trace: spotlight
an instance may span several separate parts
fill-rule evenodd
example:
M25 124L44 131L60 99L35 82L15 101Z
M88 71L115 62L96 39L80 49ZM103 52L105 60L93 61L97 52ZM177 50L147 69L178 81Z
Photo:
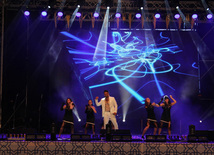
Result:
M80 5L77 5L78 8L80 8Z
M209 11L211 9L208 8L205 10Z
M125 122L125 119L123 119L123 122Z
M143 7L139 8L142 10L143 10Z
M202 120L198 121L201 123L202 123Z
M177 19L181 18L180 17L180 15L179 14L175 14L174 18Z
M192 17L193 19L197 19L198 17L198 15L197 14L193 14Z
M110 9L109 5L107 8L108 9Z
M116 13L115 16L116 18L120 18L121 16L121 14L120 13Z
M208 14L207 17L207 19L212 19L213 17L213 15L212 14Z
M41 14L44 18L45 17L47 16L47 12L46 11L42 11Z
M63 15L63 11L62 13L61 11L57 13L58 18L59 17L62 17Z
M81 13L79 12L77 12L76 15L76 17L81 17Z
M50 7L52 6L48 5L48 9L52 8Z
M29 11L25 11L24 14L25 16L29 16L30 14L30 12Z
M141 18L141 14L139 13L138 12L135 16L137 17L135 18L139 18L137 19Z
M99 13L95 12L94 15L94 16L96 19L99 15Z
M179 6L176 6L176 9L179 9Z
M160 14L158 12L156 15L155 13L155 18L158 19L160 18Z
M79 117L78 121L81 122L81 119Z

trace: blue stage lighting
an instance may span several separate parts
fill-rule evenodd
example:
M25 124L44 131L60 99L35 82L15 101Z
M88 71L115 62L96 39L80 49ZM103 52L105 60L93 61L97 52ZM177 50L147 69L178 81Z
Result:
M45 17L47 16L47 11L42 11L41 14L44 18Z
M212 14L208 14L207 17L207 19L212 19L213 17L213 15Z
M158 12L156 15L155 13L155 18L158 19L160 18L160 14Z
M120 18L121 16L121 14L120 13L116 13L115 16L116 18Z
M175 14L174 18L177 19L181 18L180 17L180 14Z
M193 19L197 19L198 17L198 15L197 14L193 14L192 17Z
M61 11L57 13L58 18L59 17L62 17L63 15L63 11L62 13Z
M30 12L29 11L25 11L24 14L25 16L29 16L30 14Z
M95 12L94 15L95 18L99 17L99 13Z
M76 17L81 17L81 13L79 12L77 12L76 15Z
M141 14L139 13L138 13L134 16L139 19L140 17L141 19Z

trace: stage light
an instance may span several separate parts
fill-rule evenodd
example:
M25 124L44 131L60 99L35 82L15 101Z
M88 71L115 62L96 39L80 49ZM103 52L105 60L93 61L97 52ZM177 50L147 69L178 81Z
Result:
M198 15L197 14L193 14L192 17L193 19L197 19L198 17Z
M125 122L125 119L123 119L123 122Z
M160 18L160 14L158 12L156 15L155 13L155 18L158 19Z
M25 16L29 16L30 14L30 12L29 11L25 11L24 14Z
M138 12L135 16L137 17L135 18L139 18L137 19L141 18L141 14L139 13Z
M96 18L99 17L99 13L95 12L93 16Z
M211 9L208 8L205 10L209 11Z
M47 16L47 12L46 11L42 11L41 14L44 18L45 17Z
M48 8L49 9L52 7L49 5Z
M202 123L202 120L198 121L201 123Z
M78 121L81 122L81 119L79 117Z
M80 5L77 5L78 8L80 8Z
M139 8L142 10L143 10L143 7Z
M179 6L176 6L176 9L179 9Z
M62 13L61 11L57 13L58 18L59 17L62 17L63 15L63 11Z
M177 19L181 18L180 17L180 15L179 14L175 14L174 18Z
M212 19L213 17L213 15L212 14L208 14L207 17L207 19Z
M107 8L108 9L110 9L109 5Z
M79 12L77 12L76 15L76 17L81 17L81 13Z
M120 18L121 16L121 14L120 13L116 13L115 16L116 18Z

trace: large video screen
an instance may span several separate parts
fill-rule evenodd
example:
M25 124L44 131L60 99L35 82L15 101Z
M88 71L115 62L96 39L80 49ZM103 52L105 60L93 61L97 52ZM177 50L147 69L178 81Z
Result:
M64 48L69 54L67 60L75 74L75 84L69 87L76 90L71 93L74 100L78 105L77 109L79 118L84 120L84 116L83 109L89 98L94 100L97 95L100 100L103 96L103 91L108 90L111 96L114 96L118 105L118 114L117 118L119 123L119 127L125 128L127 124L131 128L135 128L136 123L138 129L141 123L139 120L146 120L146 112L144 108L144 100L148 97L154 102L158 103L164 95L172 95L178 102L172 110L172 123L180 125L180 114L184 112L184 105L187 101L188 97L197 92L198 86L197 51L191 37L190 32L166 31L138 30L113 30L109 29L105 32L93 30L94 31L82 30L84 29L73 32L61 32ZM157 118L160 118L162 110L161 108L156 108ZM101 120L101 108L98 108L97 120Z

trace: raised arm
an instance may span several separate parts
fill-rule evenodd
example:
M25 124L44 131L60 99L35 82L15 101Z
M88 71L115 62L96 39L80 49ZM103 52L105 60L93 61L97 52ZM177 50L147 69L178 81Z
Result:
M97 97L96 96L95 101L96 106L101 106L102 102L102 99L99 103L98 100L99 97Z
M175 105L177 102L172 96L171 94L170 97L173 101L171 104L171 106Z

